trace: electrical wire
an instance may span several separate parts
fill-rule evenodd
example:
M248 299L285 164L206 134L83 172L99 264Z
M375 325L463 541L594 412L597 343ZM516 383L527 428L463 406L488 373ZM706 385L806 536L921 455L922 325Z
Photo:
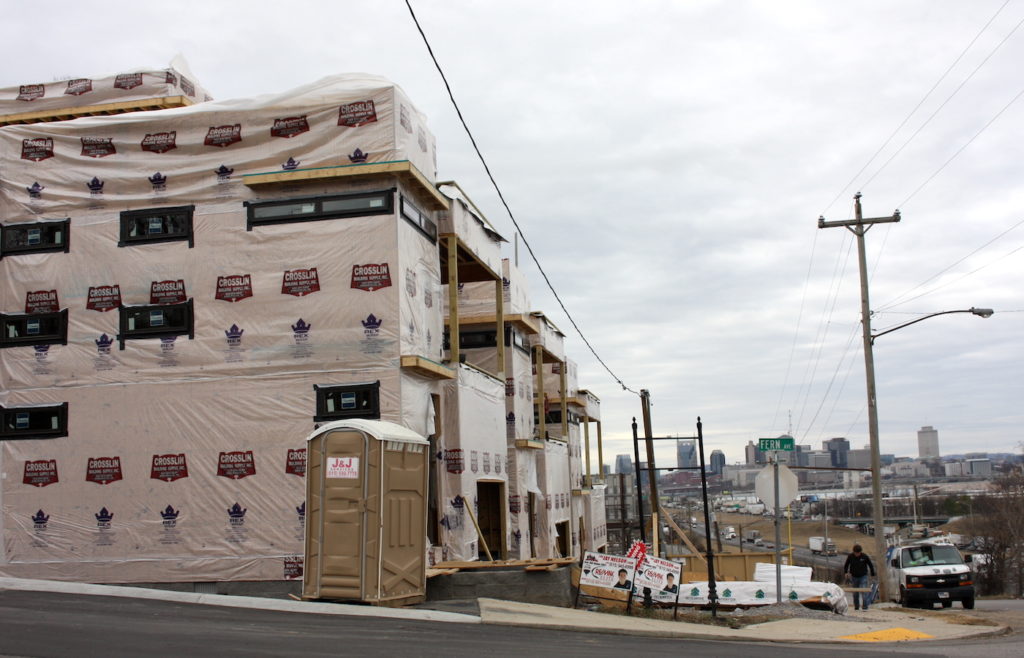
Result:
M638 392L628 387L611 369L599 355L582 331L556 291L548 276L542 267L532 247L526 238L487 163L454 97L451 87L423 29L418 20L409 0L404 0L413 21L443 82L450 100L463 127L478 157L500 200L519 235L531 258L537 267L547 286L570 322L591 353L617 383L625 390L639 396Z
M912 300L910 299L900 301L903 297L924 286L952 269L1005 236L1012 231L1024 225L1024 218L1016 223L972 251L938 272L884 304L880 305L876 312L881 312L894 307L899 306Z
M860 186L862 191L899 155L936 116L961 90L1010 38L1024 23L1022 18L1013 28L945 99L933 112L882 165L871 177ZM989 26L987 24L975 38L976 39ZM905 205L906 201L896 207L901 208ZM968 50L974 42L968 45ZM1001 6L996 15L1002 10ZM966 53L966 48L961 57Z
M882 144L850 180L836 195L821 214L823 216L851 186L892 141L903 128L956 66L1007 5L1009 4L1010 0L1004 2L937 80ZM884 164L864 185L860 186L862 190L885 166ZM929 117L925 124L932 119ZM959 90L959 86L954 94ZM951 95L946 102L952 97Z

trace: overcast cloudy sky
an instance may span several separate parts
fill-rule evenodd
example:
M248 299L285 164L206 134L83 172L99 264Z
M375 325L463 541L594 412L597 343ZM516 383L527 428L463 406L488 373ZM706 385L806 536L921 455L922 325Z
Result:
M916 431L925 424L938 428L942 452L1019 451L1024 440L1024 99L1014 101L1024 88L1024 0L815 2L671 2L411 0L460 105L519 223L569 310L606 363L628 387L651 390L655 435L692 435L702 415L708 447L739 461L746 441L787 432L818 449L822 440L845 435L856 448L868 442L856 251L848 230L816 228L819 214L831 220L852 218L852 195L861 189L867 218L902 212L902 223L877 226L867 234L874 325L878 331L932 312L990 306L997 313L987 321L965 314L935 318L879 339L875 348L882 453L917 456ZM6 27L0 45L0 87L165 65L180 52L204 86L219 99L279 92L336 72L368 72L387 76L405 89L437 135L440 178L458 180L509 240L515 232L476 159L402 0L307 2L50 2L42 14L12 0L0 0ZM584 386L602 397L607 461L628 448L630 416L640 414L638 398L620 387L583 346L521 249L535 304L565 331ZM658 459L673 460L666 445Z

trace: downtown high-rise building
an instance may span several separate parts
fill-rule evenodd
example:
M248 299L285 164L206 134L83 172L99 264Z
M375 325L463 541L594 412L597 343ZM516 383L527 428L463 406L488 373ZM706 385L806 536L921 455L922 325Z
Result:
M938 431L931 426L923 426L917 433L919 455L919 459L938 459L940 455L938 435Z

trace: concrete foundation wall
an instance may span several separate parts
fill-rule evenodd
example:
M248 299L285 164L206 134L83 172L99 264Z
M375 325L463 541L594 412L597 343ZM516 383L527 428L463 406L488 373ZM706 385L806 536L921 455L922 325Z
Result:
M571 606L573 602L573 590L570 580L570 568L565 567L552 571L528 572L522 569L506 570L485 569L460 571L454 574L433 577L427 581L427 601L438 601L461 599L490 598L565 607Z

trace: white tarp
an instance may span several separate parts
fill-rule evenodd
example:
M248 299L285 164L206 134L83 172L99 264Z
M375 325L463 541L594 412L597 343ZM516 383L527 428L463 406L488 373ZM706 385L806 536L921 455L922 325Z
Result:
M848 606L844 592L841 587L831 583L804 581L795 581L789 584L783 583L782 600L802 603L829 606L833 611L844 615ZM776 591L774 582L724 581L715 584L719 605L728 606L748 606L769 605L776 603ZM707 582L684 583L679 599L680 605L705 605L709 603Z
M807 582L811 580L813 571L811 567L804 567L789 565L780 565L781 573L781 580L783 584L787 584L795 582ZM755 564L754 582L776 582L776 565L772 563L766 563L760 562Z
M21 114L78 107L103 105L177 96L182 96L195 103L211 100L210 95L196 80L183 57L177 56L166 69L144 68L108 75L72 78L47 82L27 81L12 87L0 88L0 116ZM17 66L10 62L10 70Z
M5 221L35 221L35 217L109 216L125 209L221 202L236 210L241 202L259 197L241 182L245 174L344 166L408 160L431 182L435 176L434 140L422 115L414 108L400 88L384 78L362 74L330 76L285 93L254 98L207 102L187 107L0 128L0 211Z

